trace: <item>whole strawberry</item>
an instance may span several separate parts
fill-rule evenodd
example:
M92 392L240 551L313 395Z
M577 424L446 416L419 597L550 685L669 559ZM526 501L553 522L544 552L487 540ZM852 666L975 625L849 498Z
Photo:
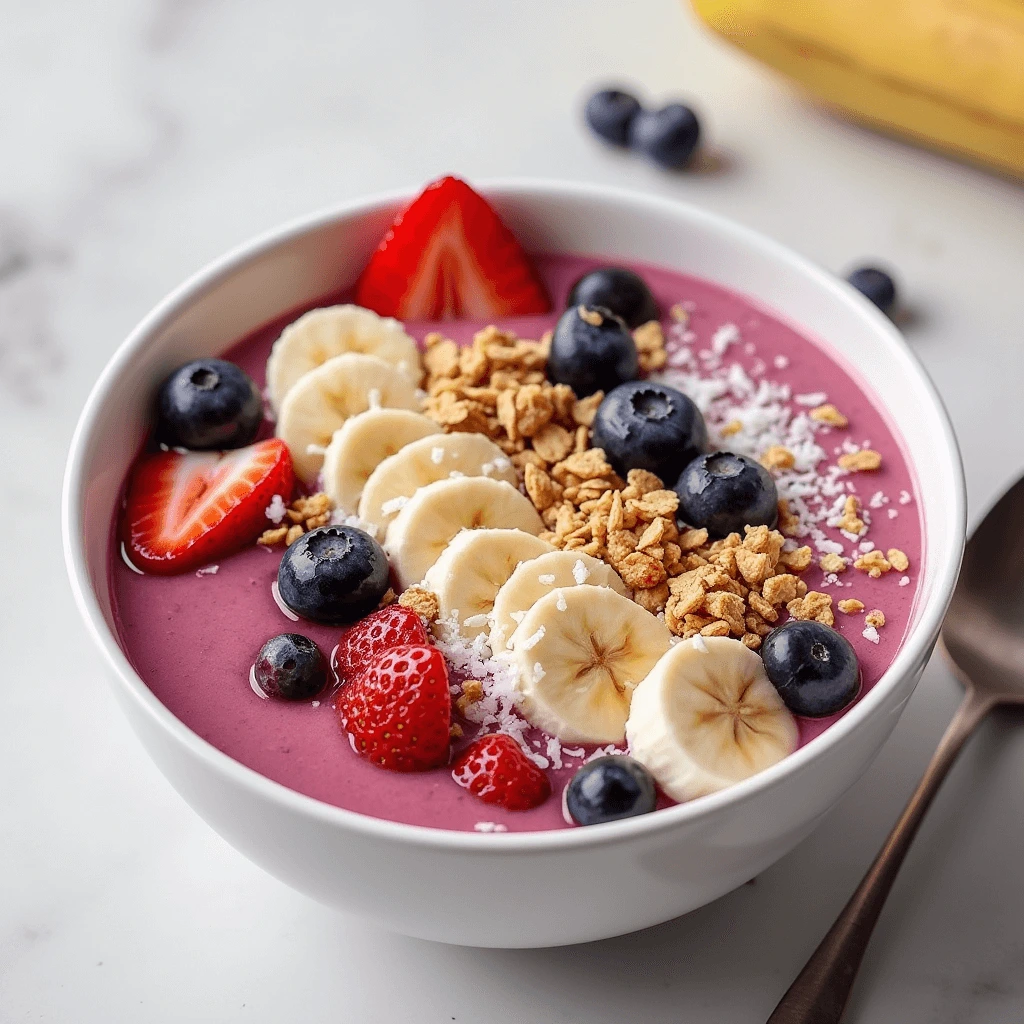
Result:
M544 771L528 758L520 746L510 735L494 733L478 738L467 748L454 765L452 774L455 781L486 803L498 804L509 810L526 810L538 806L548 798L551 792L550 784Z
M377 656L363 672L340 691L337 702L339 720L355 751L380 767L401 772L423 771L441 766L448 761L450 751L451 701L447 668L443 656L436 648L422 645L404 645Z
M421 617L413 610L395 603L370 614L355 624L342 635L335 655L337 672L342 684L355 680L379 655L396 647L407 645L428 646L429 638Z

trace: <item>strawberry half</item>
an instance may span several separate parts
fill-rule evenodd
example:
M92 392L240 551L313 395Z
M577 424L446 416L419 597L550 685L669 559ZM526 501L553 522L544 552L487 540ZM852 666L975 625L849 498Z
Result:
M409 645L426 646L430 643L422 618L410 608L394 603L369 615L345 631L336 650L335 661L337 674L343 683L353 681L380 655L396 647Z
M126 498L122 534L131 562L144 571L165 575L189 571L229 554L254 541L269 524L265 512L276 493L287 503L291 498L295 482L289 450L282 440L274 438L228 452L161 452L143 457L135 466Z
M548 313L552 307L548 294L528 256L491 206L465 182L450 175L430 184L396 219L370 259L356 285L354 302L380 314L406 320L436 320L465 318L491 321L502 317Z
M443 655L434 647L408 644L386 652L371 662L364 673L341 690L336 705L340 724L349 736L354 750L378 766L400 772L423 771L441 766L448 761L450 751L451 699L447 667Z
M526 810L538 806L550 796L551 790L549 781L544 771L528 758L517 742L508 734L492 733L477 739L464 751L455 764L452 773L454 780L484 802L501 805L509 810Z

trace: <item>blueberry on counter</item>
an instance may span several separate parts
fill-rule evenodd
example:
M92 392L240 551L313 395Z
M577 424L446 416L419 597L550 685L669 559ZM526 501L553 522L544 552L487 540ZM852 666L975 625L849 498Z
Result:
M846 280L866 297L884 313L891 316L896 306L897 293L895 283L891 275L881 269L870 266L864 266L854 270L848 275Z
M860 668L853 647L845 637L831 627L812 620L790 620L770 633L763 643L761 653L766 673L787 706L794 714L806 717L825 717L839 712L856 698L861 684Z
M158 420L156 438L165 444L196 450L229 449L247 446L255 439L263 418L263 404L259 390L253 380L235 364L216 358L203 358L188 363L175 370L161 385L157 401Z
M612 88L601 90L593 94L586 103L584 114L586 122L593 132L606 141L616 146L627 146L629 141L629 130L632 120L642 109L638 100L630 93Z
M642 110L631 120L629 143L631 147L665 169L681 169L689 163L697 147L700 134L700 123L693 111L683 104L671 103L658 110Z
M644 469L656 474L664 481L673 482L693 459L706 450L708 441L706 426L702 414L690 398L677 390L662 384L644 381L633 381L618 386L606 395L598 408L593 423L593 445L604 449L609 462L620 476L625 477L629 469Z
M580 399L600 390L609 391L621 383L638 378L639 366L636 345L624 322L608 310L577 305L569 308L561 316L554 330L548 358L548 375L552 382L568 384Z
M306 533L286 549L278 570L279 595L287 607L302 617L316 622L335 625L353 622L377 608L389 585L389 565L382 547L365 532L350 526L324 526Z
M778 498L776 486L768 470L759 463L745 456L724 452L715 452L697 457L683 471L674 488L679 496L678 522L696 528L707 528L711 536L720 538L734 532L743 534L745 526L765 525L775 528L778 515Z
M571 779L565 791L565 807L570 817L579 825L592 825L648 813L656 809L657 796L654 779L646 768L636 760L626 755L610 755L597 758L582 766Z
M254 673L257 684L268 696L294 701L310 700L322 691L327 681L327 665L323 654L313 641L301 634L285 633L271 638L261 648L254 667Z
M566 302L567 307L578 305L608 309L623 320L631 330L659 317L658 307L650 290L643 278L631 270L619 267L606 267L591 271L583 276L573 285Z

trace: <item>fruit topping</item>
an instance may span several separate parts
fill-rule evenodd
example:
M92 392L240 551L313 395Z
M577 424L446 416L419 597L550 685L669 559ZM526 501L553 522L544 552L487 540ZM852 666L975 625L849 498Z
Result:
M684 801L721 790L773 765L798 747L797 724L768 678L760 657L734 638L698 636L672 647L634 691L625 733L633 756L648 768L663 791L674 800Z
M517 529L535 536L543 530L543 523L529 498L509 483L481 476L439 480L419 488L400 510L388 529L386 543L398 588L403 590L421 581L451 541L461 530L486 528Z
M310 700L322 691L327 681L327 664L322 652L312 640L303 635L294 633L284 633L270 639L261 648L254 667L254 676L258 685L268 696L294 701Z
M807 717L825 717L839 712L856 698L861 684L860 668L853 648L849 641L833 628L814 620L791 620L774 630L764 641L761 652L766 672L787 707L795 714Z
M379 656L399 646L428 646L429 638L421 617L412 609L394 603L367 616L355 624L342 635L335 656L336 671L343 684L355 679Z
M566 301L567 308L578 305L594 308L606 308L624 321L629 328L633 329L658 318L659 314L655 299L642 277L629 269L618 267L607 267L591 271L579 279L573 286Z
M689 163L697 147L700 134L700 126L697 117L689 107L679 103L671 103L657 110L641 110L631 121L629 143L632 148L666 169L681 169Z
M619 317L605 309L573 305L562 314L554 330L549 353L547 370L550 381L569 385L580 399L601 390L607 392L619 384L639 377L639 366L636 345L625 324Z
M675 481L687 465L707 449L708 437L703 416L691 399L674 388L646 381L635 381L620 385L605 396L594 418L592 439L594 446L603 449L608 460L620 476L625 477L629 469L645 469L668 481Z
M611 589L586 584L551 591L528 610L508 643L517 673L518 704L528 721L563 741L577 743L621 743L632 692L670 645L671 636L663 621Z
M408 376L376 356L349 353L333 357L302 376L289 390L281 405L276 432L288 445L292 452L297 476L307 485L313 485L321 469L327 449L335 433L348 418L373 407L398 408L416 411L419 407L416 386Z
M654 779L648 770L632 757L621 755L607 755L584 764L570 780L565 792L565 809L577 825L594 825L652 812L656 807L657 795Z
M443 655L435 648L423 645L409 645L395 648L377 657L363 672L340 691L337 702L339 720L357 753L380 767L401 772L424 771L446 764L450 751L451 701L448 672Z
M415 340L406 333L401 323L355 305L339 305L311 310L287 326L274 344L267 362L266 375L271 404L278 411L286 395L301 377L333 357L350 353L368 355L380 359L406 375L414 385L419 383L421 375L420 355Z
M279 565L277 581L280 597L287 607L304 618L326 624L342 624L356 621L376 609L389 586L389 565L381 546L365 532L350 526L324 526L306 533L288 547Z
M715 452L695 458L684 470L675 486L679 498L678 521L695 528L706 528L712 537L724 537L732 533L743 534L745 526L767 526L774 529L778 518L778 496L774 481L767 469L759 463L745 456L724 452Z
M587 123L594 133L613 145L622 146L628 145L630 124L634 118L642 109L639 101L630 93L616 89L604 89L593 94L586 103L584 114Z
M521 246L487 201L462 180L448 176L429 185L395 220L356 283L355 302L381 314L405 320L435 320L465 318L484 320L549 312L551 305L543 283Z
M526 810L539 806L549 797L552 788L544 771L531 761L512 737L501 733L494 733L478 738L460 756L453 766L452 776L458 784L486 803L499 805L511 811Z
M884 313L891 316L895 308L897 296L895 283L891 275L877 267L865 266L854 270L848 275L847 280L850 284L864 295Z
M263 417L263 404L259 390L251 378L235 364L216 358L201 358L179 367L161 385L157 399L158 421L156 431L157 439L167 445L195 450L232 449L249 445L257 436Z
M157 574L174 574L196 569L255 541L267 523L265 511L277 494L284 501L290 500L295 485L288 447L276 438L229 452L160 452L142 457L135 467L128 488L121 532L128 556L137 568Z

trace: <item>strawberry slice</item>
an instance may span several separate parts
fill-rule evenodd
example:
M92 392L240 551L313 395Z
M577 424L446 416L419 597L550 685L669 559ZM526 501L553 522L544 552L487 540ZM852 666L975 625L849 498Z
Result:
M343 683L353 681L379 656L398 646L428 646L430 641L422 618L410 608L394 603L369 615L345 631L341 638L335 653L335 663L337 674Z
M527 810L538 806L546 800L551 792L549 780L543 770L527 757L518 743L509 734L493 733L478 738L464 751L453 766L452 774L455 781L486 803L498 804L509 810Z
M521 246L490 205L465 182L450 175L430 184L396 219L368 263L356 285L354 302L380 314L406 320L436 320L466 318L481 320L549 312L552 306L544 285Z
M269 525L265 511L276 493L287 503L291 498L295 482L290 454L285 442L275 438L229 452L161 452L143 457L135 466L125 503L122 536L132 563L142 570L158 574L174 574L189 571L235 551L253 541Z

